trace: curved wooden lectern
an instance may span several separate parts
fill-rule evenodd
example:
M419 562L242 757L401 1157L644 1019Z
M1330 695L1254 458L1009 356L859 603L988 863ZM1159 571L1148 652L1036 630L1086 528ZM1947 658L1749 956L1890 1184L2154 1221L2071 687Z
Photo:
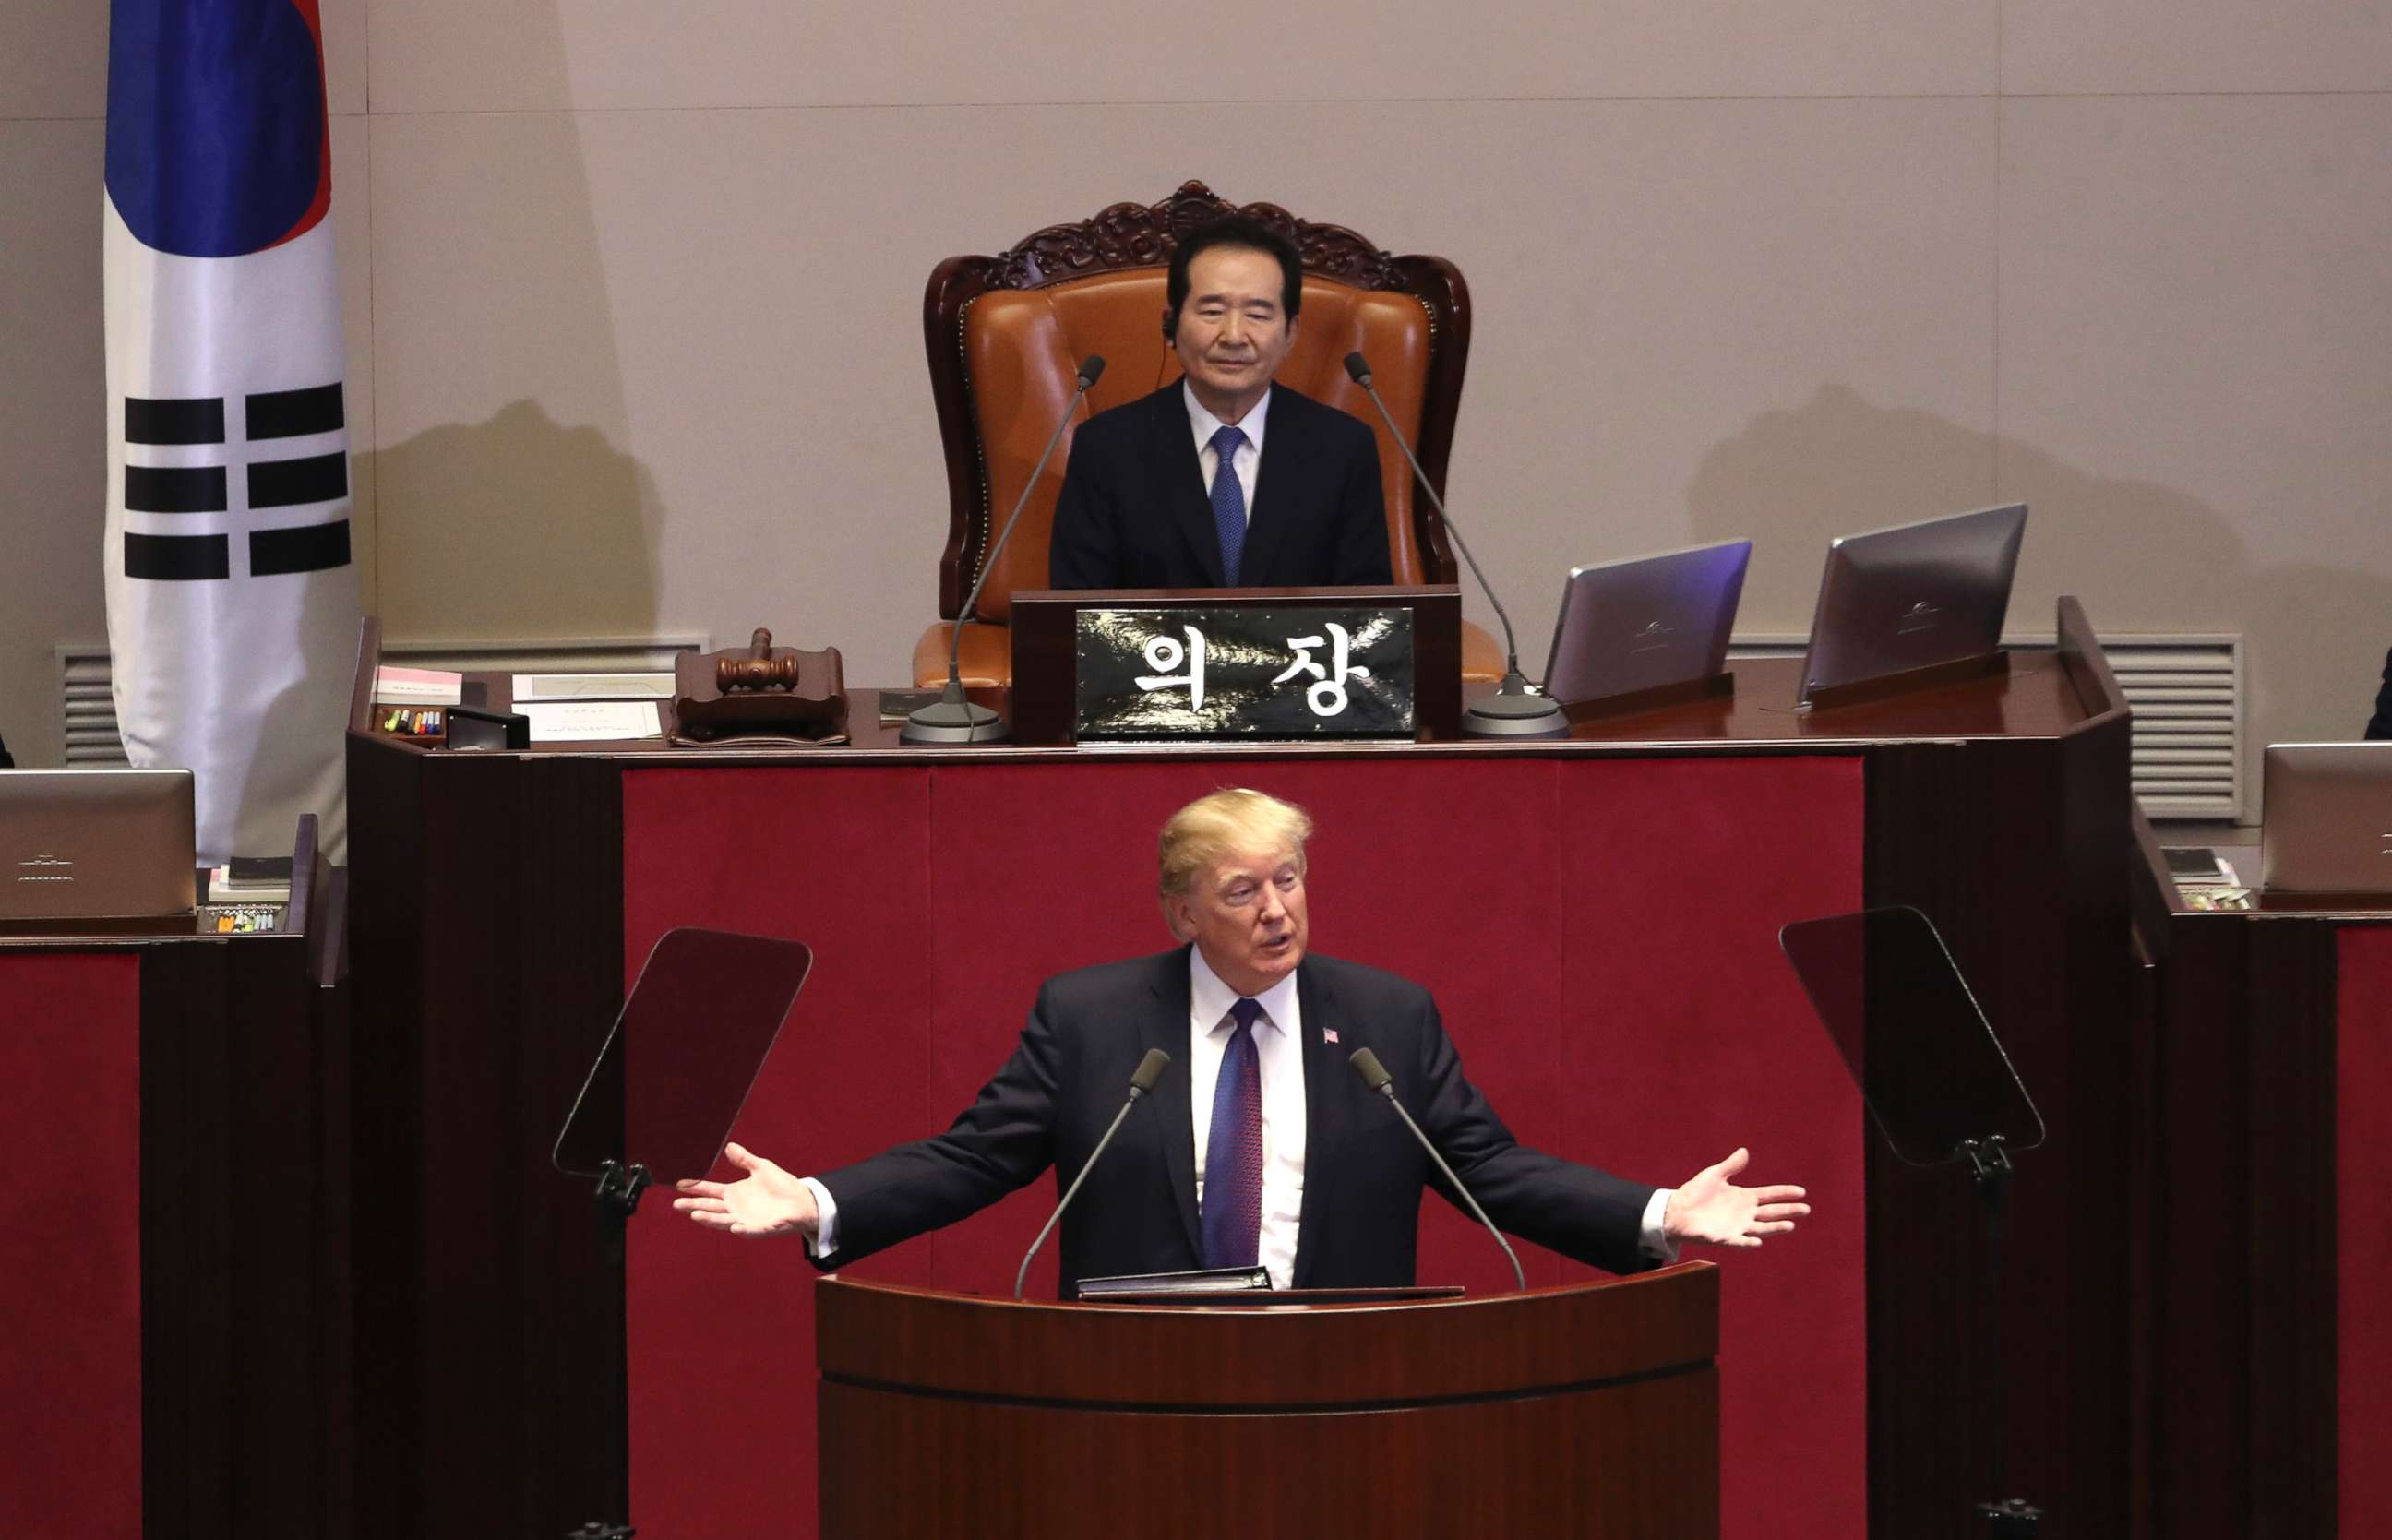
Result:
M828 1278L816 1295L822 1534L846 1540L983 1537L1292 1537L1469 1534L1700 1540L1719 1534L1717 1273L1709 1263L1684 1263L1632 1278L1477 1298L1413 1303L1196 1307L1028 1303Z

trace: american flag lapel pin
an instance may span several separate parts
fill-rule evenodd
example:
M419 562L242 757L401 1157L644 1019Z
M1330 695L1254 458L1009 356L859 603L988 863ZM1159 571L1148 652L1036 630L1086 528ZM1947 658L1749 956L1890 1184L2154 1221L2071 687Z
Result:
M1324 1028L1323 1032L1324 1043L1334 1044L1340 1042L1339 1035L1335 1029Z

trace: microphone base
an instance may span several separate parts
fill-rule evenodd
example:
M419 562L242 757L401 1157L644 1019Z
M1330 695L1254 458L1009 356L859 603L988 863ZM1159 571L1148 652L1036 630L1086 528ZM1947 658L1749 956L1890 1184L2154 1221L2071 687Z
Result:
M1549 698L1526 694L1498 693L1472 705L1462 713L1462 730L1466 737L1554 738L1566 736L1570 726L1559 704Z
M1010 738L1009 727L994 710L966 701L942 701L918 709L908 716L899 733L901 743L911 744L954 744L1006 743Z

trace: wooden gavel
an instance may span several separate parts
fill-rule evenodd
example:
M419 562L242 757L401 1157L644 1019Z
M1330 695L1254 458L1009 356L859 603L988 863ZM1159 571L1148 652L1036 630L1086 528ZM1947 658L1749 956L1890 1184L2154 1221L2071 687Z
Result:
M799 682L800 671L799 659L794 655L778 658L772 657L772 634L768 628L759 628L753 632L750 655L744 658L725 656L717 659L717 689L724 695L735 691L795 690Z

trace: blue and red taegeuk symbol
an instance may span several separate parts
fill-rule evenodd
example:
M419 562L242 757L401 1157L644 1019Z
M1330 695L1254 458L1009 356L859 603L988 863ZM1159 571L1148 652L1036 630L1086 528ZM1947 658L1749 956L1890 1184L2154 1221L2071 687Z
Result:
M323 218L330 200L330 153L321 57L318 0L112 0L105 177L108 195L131 233L150 248L183 257L226 257L261 251L301 236Z

